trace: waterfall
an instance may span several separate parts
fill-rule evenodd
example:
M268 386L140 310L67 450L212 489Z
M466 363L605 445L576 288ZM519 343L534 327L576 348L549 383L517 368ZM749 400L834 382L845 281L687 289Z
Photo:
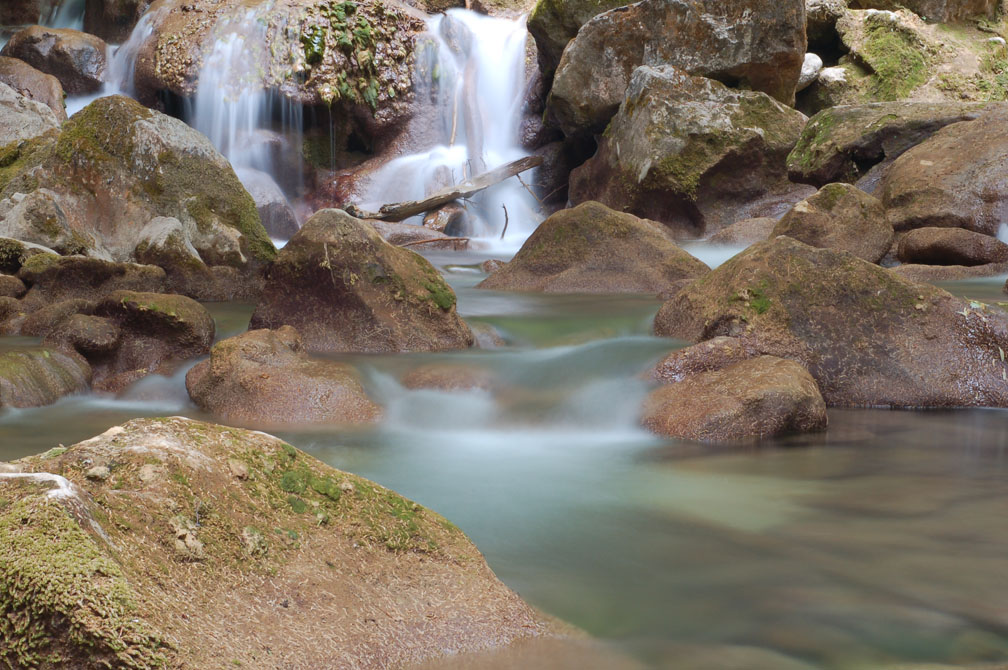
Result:
M423 150L391 160L374 174L363 195L362 209L373 210L387 203L418 199L529 154L518 143L518 132L525 85L525 51L527 35L524 22L491 17L460 9L453 9L428 21L429 48L418 50L418 69L414 79L419 103L430 106L426 113L418 112L414 123L424 127L414 129L410 136L428 138ZM497 239L508 225L503 246L517 248L540 222L537 203L517 178L511 178L465 202L476 235Z

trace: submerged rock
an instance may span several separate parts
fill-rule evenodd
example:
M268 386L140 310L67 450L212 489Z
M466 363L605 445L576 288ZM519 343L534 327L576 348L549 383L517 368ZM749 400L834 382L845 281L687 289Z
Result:
M196 277L199 281L180 282L189 294L210 299L250 297L257 292L256 274L277 253L262 226L254 203L227 162L205 137L176 119L147 109L129 98L111 96L93 102L67 122L58 136L54 132L20 146L2 149L10 154L6 168L0 170L0 234L47 246L65 254L81 254L118 261L140 260L161 265L170 276ZM206 280L217 276L204 266L223 266L234 270L230 280L219 284ZM184 253L163 255L149 253L152 237ZM176 220L174 241L159 236L167 219Z
M958 228L939 228L928 227L912 230L901 238L898 248L898 257L901 262L936 265L951 265L974 266L1008 262L1008 245L996 238L988 235Z
M1000 353L1008 349L1008 315L998 309L958 298L932 285L915 283L849 254L814 248L784 236L754 245L691 284L662 306L655 320L655 334L698 342L722 335L736 337L752 352L796 360L807 368L817 382L824 398L830 406L886 406L901 407L1008 406L1008 367Z
M823 430L827 424L826 405L812 376L799 363L770 356L760 356L736 362L717 370L696 373L674 383L663 386L652 392L645 402L642 424L650 430L667 437L708 442L721 442L774 437L782 434Z
M805 116L760 92L731 90L718 81L692 76L671 67L644 67L636 69L626 92L626 98L602 139L597 154L571 174L570 198L573 203L591 200L668 224L678 237L704 237L739 219L767 214L758 210L765 200L795 189L787 180L784 162L806 123Z
M614 211L597 202L587 202L570 209L562 210L547 218L532 234L510 262L502 266L480 284L479 288L556 293L618 293L625 292L659 294L678 288L684 280L690 280L708 271L708 267L672 242L665 233L661 224L640 219L633 215Z
M13 667L29 667L31 658L45 658L58 667L213 667L221 663L261 670L278 666L386 668L401 667L447 655L504 646L524 638L560 635L559 626L545 620L496 579L475 547L456 527L435 513L367 480L334 469L268 435L177 418L136 420L70 447L17 462L24 475L0 479L0 593L0 617L27 623L9 631L3 653ZM94 468L107 468L106 478L87 478Z
M86 361L79 355L42 348L33 348L0 353L0 407L33 407L51 404L63 396L86 391L91 379L91 370Z
M186 386L191 398L201 408L228 422L249 425L290 425L314 423L343 424L371 423L380 417L381 409L368 398L353 368L344 363L311 357L304 353L301 339L294 327L284 326L276 330L255 330L219 342L210 350L210 358L194 366L186 376Z
M6 83L0 81L0 189L11 161L16 158L20 149L18 145L24 141L40 136L59 127L59 121L53 112L47 105L24 96Z
M70 29L59 29L37 25L28 27L12 36L0 54L22 60L37 69L58 79L68 94L77 95L97 92L103 87L105 75L107 46L104 41L94 35Z
M293 325L301 335L307 350L326 352L378 352L431 351L465 348L473 345L472 333L455 311L455 294L432 265L417 253L388 244L367 222L354 218L342 210L326 209L314 214L281 251L267 273L266 285L251 320L251 328L278 328L283 325Z
M8 85L19 93L32 100L43 103L52 110L58 122L65 122L67 118L64 101L65 94L63 88L58 79L50 75L40 71L19 59L0 56L0 82ZM0 138L0 144L6 143Z
M583 25L565 51L558 65L547 109L567 136L601 133L624 99L634 71L639 66L673 66L689 73L737 83L746 88L766 93L785 104L792 104L806 48L804 0L769 1L765 0L646 0L602 13Z
M811 197L800 202L779 221L772 231L773 236L786 235L812 246L850 252L856 256L873 263L879 262L890 249L894 235L892 227L886 220L884 207L878 199L849 184L837 183L826 185Z

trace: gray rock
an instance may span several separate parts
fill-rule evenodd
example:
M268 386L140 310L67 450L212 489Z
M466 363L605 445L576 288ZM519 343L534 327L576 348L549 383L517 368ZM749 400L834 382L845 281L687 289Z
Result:
M6 83L0 82L0 147L16 142L33 138L60 127L59 121L55 114L47 105L28 98L19 93Z

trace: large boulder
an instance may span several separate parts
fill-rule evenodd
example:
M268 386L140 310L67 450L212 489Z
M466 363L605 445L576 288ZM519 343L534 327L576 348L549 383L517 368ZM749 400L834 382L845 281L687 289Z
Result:
M166 276L161 268L154 266L115 262L81 256L59 256L52 254L35 254L24 261L16 276L29 288L24 300L29 309L35 309L52 303L75 299L96 301L115 291L122 290L146 292L160 292L165 288Z
M772 231L773 236L786 235L812 246L847 251L858 257L877 264L888 252L892 244L894 233L891 225L887 222L883 205L878 199L849 184L837 183L826 185L811 197L800 202L779 221Z
M692 279L708 271L708 267L672 242L662 229L662 225L612 210L597 202L587 202L570 209L559 211L545 220L528 239L512 260L493 273L480 284L479 288L556 293L619 293L624 292L662 294L680 286L683 281Z
M848 0L806 0L806 32L809 51L817 53L829 52L835 52L838 46L839 38L836 31L836 22L847 10Z
M257 77L264 89L273 89L294 104L332 106L334 118L353 118L365 129L399 124L411 114L415 37L426 29L420 15L403 4L368 0L340 3L324 3L313 0L282 0L272 3L260 3L251 13L243 0L203 0L196 3L164 2L149 11L150 34L139 50L134 82L140 99L153 103L159 92L168 91L187 98L197 91L203 63L207 60L217 40L236 32L244 38L243 58L250 68L236 73L236 80L222 82L223 87L247 87L249 77Z
M1008 218L1008 109L998 108L973 121L952 124L940 130L896 159L883 177L878 190L885 205L890 222L897 231L923 227L960 227L993 236L997 236L999 228Z
M32 139L59 128L59 121L55 114L47 105L24 96L6 83L0 81L0 175L7 172L11 157L17 155L19 143Z
M851 8L891 10L908 9L929 22L946 23L954 23L978 17L994 18L999 8L999 0L849 0Z
M107 42L121 44L128 39L134 27L150 5L153 0L86 0L84 9L83 26L85 31L99 37Z
M761 92L733 90L714 80L692 76L670 66L655 68L644 66L635 70L624 100L601 141L596 155L571 174L570 199L575 203L594 199L608 206L668 224L677 236L697 238L709 234L739 219L767 214L758 209L767 197L794 189L786 179L785 158L799 137L807 118Z
M86 361L79 355L45 348L33 348L6 351L0 354L0 408L40 406L50 404L64 396L87 391L91 376L91 370Z
M1003 105L996 103L919 102L900 101L834 107L819 112L809 120L796 145L787 159L789 177L793 180L820 186L833 182L855 182L876 165L897 159L903 152L927 139L937 131L950 124L978 118L986 111Z
M127 97L113 96L94 101L65 124L58 135L51 133L23 146L4 148L10 155L8 166L0 171L0 234L57 249L61 253L77 253L118 261L138 261L162 266L171 275L185 272L197 279L184 288L186 293L208 299L251 297L257 289L255 276L275 255L275 250L261 224L254 202L240 183L229 163L204 136L175 119L148 109ZM226 290L202 280L207 266L223 266L235 272Z
M313 215L281 251L267 273L266 284L251 321L251 328L278 328L283 325L293 325L301 335L308 350L327 352L381 352L426 351L466 348L473 344L472 334L455 310L455 294L432 265L417 253L390 245L367 223L339 210L326 208Z
M956 297L932 285L915 283L846 253L814 248L783 235L751 247L688 286L661 307L655 321L656 334L697 342L723 335L739 338L744 346L757 353L793 359L805 366L816 380L827 404L835 406L949 407L954 406L1008 406L1008 369L1000 354L1008 348L1008 314Z
M19 59L0 56L0 82L8 85L22 95L30 99L44 104L51 109L60 123L67 119L64 101L65 94L63 88L58 79L35 68Z
M0 6L0 27L22 26L39 23L59 4L57 0L5 0Z
M527 21L528 30L536 42L538 60L541 72L548 78L552 76L568 43L576 36L582 25L601 13L630 3L623 0L538 0Z
M371 669L401 667L532 638L559 636L562 628L534 610L497 580L476 548L459 529L435 513L372 482L328 466L269 435L177 418L135 420L75 445L16 462L7 468L22 472L3 474L0 524L0 619L10 621L0 653L10 667L31 667L41 657L49 667L209 668L224 665L259 670L278 667Z
M2 51L2 55L19 59L41 71L55 76L68 94L77 95L97 92L103 87L105 75L107 46L104 41L93 35L70 29L58 29L37 25L28 27L12 36Z
M898 247L897 258L904 263L974 266L1008 262L1008 244L988 235L958 228L925 227L912 230L901 238Z
M245 168L236 169L236 174L255 202L263 227L271 237L283 240L289 239L298 229L298 222L294 211L280 187L269 174L261 171Z
M767 438L789 433L811 432L825 429L827 424L826 405L813 378L806 369L794 361L764 355L740 361L717 370L701 372L652 391L645 402L642 423L648 429L666 437L707 442L720 442Z
M586 23L567 47L558 65L547 109L567 136L601 133L626 96L634 70L641 65L654 66L672 65L692 74L714 78L766 93L787 105L793 103L796 86L806 50L804 0L769 1L765 0L646 0L600 14Z
M747 246L756 242L766 240L772 233L778 220L770 217L757 217L737 221L717 232L708 238L708 243L729 246Z
M352 367L344 363L310 357L304 353L302 341L296 330L288 325L276 330L254 330L219 342L210 350L210 358L194 366L186 376L186 386L192 399L199 407L230 423L280 426L314 423L341 424L371 423L381 415L380 408L369 399Z

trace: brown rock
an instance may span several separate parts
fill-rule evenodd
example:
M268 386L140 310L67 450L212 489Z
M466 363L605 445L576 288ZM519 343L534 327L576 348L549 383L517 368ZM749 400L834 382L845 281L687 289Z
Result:
M0 56L0 82L5 83L19 93L30 99L48 106L53 112L59 122L67 121L67 117L64 101L64 93L63 88L58 79L35 68L20 59Z
M71 299L62 301L54 302L43 307L30 309L20 328L20 334L30 336L47 337L66 319L76 314L91 314L96 306L94 301L79 299ZM28 306L22 301L19 308L28 310Z
M718 336L711 339L672 352L656 365L652 372L652 376L655 380L667 384L681 381L690 376L705 372L715 371L736 363L760 355L743 340L735 337Z
M251 320L251 328L278 328L283 325L293 325L301 335L307 350L330 352L351 351L372 352L427 351L466 348L473 344L473 335L455 311L455 296L436 269L420 255L387 243L368 223L353 217L341 210L327 209L313 215L280 252L267 273L266 286Z
M26 97L5 83L0 82L0 145L2 160L5 168L16 161L21 155L31 153L33 148L42 141L34 138L44 137L53 133L59 126L59 121L54 113L44 104ZM7 168L0 175L0 190L10 176ZM7 213L0 209L0 217Z
M367 396L356 374L349 365L329 360L312 358L305 354L298 332L288 325L275 330L254 330L219 342L210 350L210 358L194 366L186 376L186 386L194 402L203 409L228 422L248 425L345 424L371 423L379 418L381 411Z
M926 227L912 230L902 237L898 249L898 258L901 262L931 265L947 265L977 266L1008 261L1008 245L996 238L984 234L958 228L944 228Z
M407 223L393 223L374 220L368 220L367 223L372 227L390 244L417 250L427 250L436 249L458 251L467 249L470 240L451 236L426 227Z
M91 377L91 371L86 361L77 354L36 348L10 351L0 354L0 407L33 407L51 404L63 396L86 391Z
M887 222L882 204L878 199L849 184L837 183L824 186L813 196L799 203L779 221L773 230L772 236L786 235L812 246L850 252L856 256L873 263L879 262L889 250L894 236L892 226Z
M70 29L57 29L37 25L28 27L12 36L2 51L2 55L20 59L42 72L55 76L69 95L76 95L97 92L102 88L105 76L107 47L104 41L93 35Z
M115 322L104 318L79 313L68 316L59 321L47 334L42 343L59 348L74 350L89 359L113 353L121 343L121 329Z
M22 281L13 275L0 274L0 297L9 297L19 299L24 296L27 289Z
M443 363L432 363L415 368L402 377L401 383L404 387L410 389L432 389L446 391L490 390L494 383L493 374L488 370L471 366Z
M1008 262L1002 262L974 266L948 265L941 266L937 265L903 264L890 268L890 272L909 280L920 283L934 283L993 277L1000 275L1008 274Z
M688 286L663 305L655 319L656 334L698 342L722 335L739 338L748 350L800 361L816 380L824 398L832 406L948 407L953 406L1008 406L1008 369L998 353L1008 349L1008 314L959 298L931 285L914 283L878 266L843 253L813 248L783 235L754 245Z
M159 292L164 289L166 278L164 271L156 266L114 262L82 256L55 256L51 254L37 254L28 259L18 271L17 276L29 289L25 299L27 305L40 306L73 299L95 301L114 291L123 290L146 292Z
M126 41L134 27L147 9L152 4L152 0L89 0L85 3L84 22L84 30L112 43L122 43Z
M423 220L423 227L453 237L466 237L472 234L472 226L468 212L465 207L457 203L451 203L428 213Z
M767 438L783 434L824 430L827 424L826 405L812 376L799 363L770 356L761 356L731 364L718 370L694 374L681 381L661 387L652 392L646 400L642 422L647 429L667 437L708 442L720 442Z
M659 294L678 286L682 280L695 278L708 271L707 266L676 245L665 233L662 225L612 210L597 202L587 202L573 208L557 212L544 221L528 239L512 260L489 276L477 287L497 290L540 291L550 293L642 293Z
M759 217L740 220L722 229L707 239L712 244L731 245L747 245L767 239L771 234L774 227L777 223L776 219L769 217Z
M908 9L930 22L945 23L951 23L963 21L980 16L994 18L1000 4L995 0L850 0L851 8L871 9L896 10L903 8Z

